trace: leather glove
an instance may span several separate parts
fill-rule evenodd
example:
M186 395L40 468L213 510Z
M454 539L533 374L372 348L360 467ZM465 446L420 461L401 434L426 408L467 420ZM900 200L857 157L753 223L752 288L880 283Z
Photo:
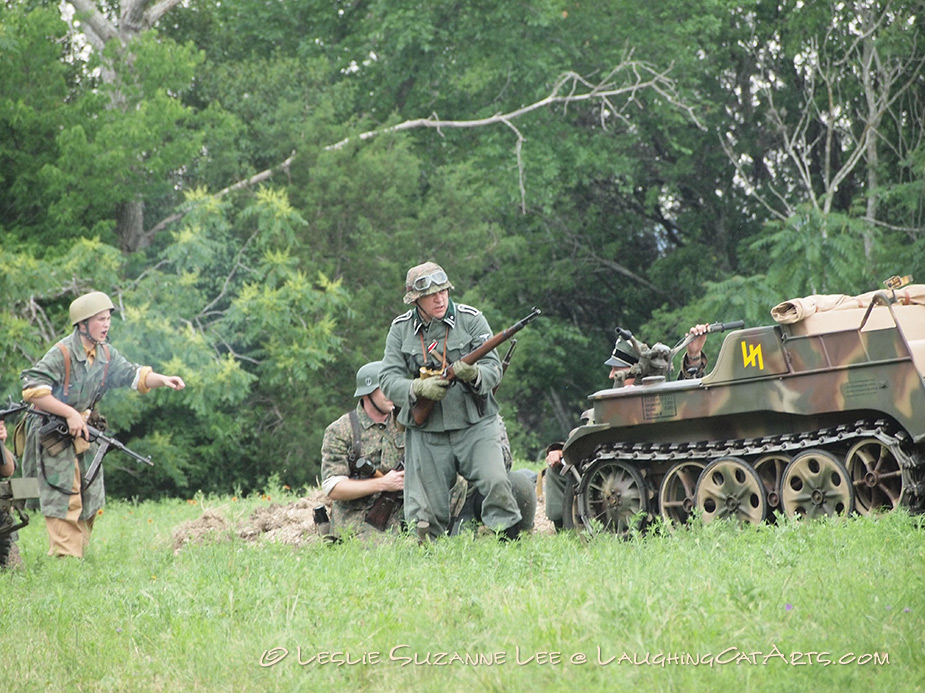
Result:
M412 381L412 391L416 397L423 397L435 401L441 401L445 396L450 382L442 377L430 377L428 378L417 378Z
M479 372L477 366L469 364L461 360L459 360L452 365L452 369L456 377L463 382L472 383L478 378Z

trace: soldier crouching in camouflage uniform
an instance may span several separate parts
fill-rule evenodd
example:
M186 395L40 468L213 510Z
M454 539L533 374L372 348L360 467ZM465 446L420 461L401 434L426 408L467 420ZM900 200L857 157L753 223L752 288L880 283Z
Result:
M451 520L449 493L459 473L482 495L481 516L486 526L507 538L516 537L521 516L503 463L498 426L498 406L492 393L502 378L501 362L495 350L472 366L459 359L481 345L493 335L484 314L471 306L453 303L447 292L453 287L443 269L431 261L411 268L406 275L404 302L415 307L394 319L387 337L380 382L384 394L400 408L399 420L406 428L405 519L417 529L421 537L435 538L446 534ZM418 424L412 416L412 407L421 397L435 403L427 418ZM438 376L421 377L422 366L441 372L452 364L456 382Z
M345 414L329 425L325 431L322 446L322 489L332 502L331 532L337 536L353 533L365 538L373 537L380 532L367 522L367 514L383 493L401 493L404 487L404 434L393 415L393 405L378 387L381 360L364 365L357 371L355 396L360 398L355 409ZM397 497L385 522L384 531L394 531L401 527L403 503Z
M82 557L89 541L95 517L104 504L105 496L102 465L94 478L84 483L84 475L97 450L98 444L88 442L87 420L101 428L95 408L104 393L112 388L129 387L143 394L160 386L181 390L186 386L180 377L157 374L149 367L131 363L107 342L114 307L109 297L102 292L92 292L76 298L70 305L69 316L75 331L54 345L32 368L21 371L23 398L37 410L56 415L65 420L69 436L53 434L39 435L45 417L33 414L28 417L22 464L24 477L37 477L40 490L39 504L45 519L50 544L49 555Z
M392 402L387 400L377 385L382 361L365 364L357 373L355 397L361 398L355 410L344 415L327 427L322 446L322 489L332 501L331 531L334 535L355 534L365 539L375 538L381 532L396 531L403 523L403 497L404 430L394 419ZM384 493L395 494L384 529L375 528L367 521L368 515ZM450 494L450 507L455 508L464 507L468 482L458 476ZM517 487L527 499L522 502L524 513L532 500L532 509L535 513L535 494L530 499L524 488L531 484L517 475ZM521 528L525 531L532 529L534 516L531 511L529 526L524 521Z

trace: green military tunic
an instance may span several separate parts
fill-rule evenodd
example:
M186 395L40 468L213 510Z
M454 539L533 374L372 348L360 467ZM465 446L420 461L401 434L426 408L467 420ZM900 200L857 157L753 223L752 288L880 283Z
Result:
M41 360L20 374L23 390L46 386L51 387L51 394L80 412L90 409L107 390L123 387L137 388L141 366L131 363L110 345L98 346L93 364L88 366L87 354L78 333L74 331L71 335L61 340L68 354L69 365L66 367L64 354L57 344L51 347ZM26 442L22 462L23 477L37 477L40 490L39 503L43 516L64 519L67 514L74 479L75 450L72 443L56 454L52 454L40 442L38 432L43 423L42 417L29 414L26 426ZM81 482L82 511L79 519L86 520L94 516L105 504L105 496L103 467L89 485ZM99 445L94 443L85 452L76 456L82 481Z
M480 374L476 385L454 382L423 423L417 425L410 414L413 401L411 385L423 366L440 370L483 344L493 334L483 314L475 308L451 301L443 318L424 323L415 307L394 319L388 333L380 376L380 389L400 409L399 420L406 428L405 518L408 523L427 522L432 537L446 533L450 520L449 493L459 473L483 496L482 519L492 529L505 530L517 524L521 518L503 462L497 404L492 393L503 375L499 358L494 349L476 364Z
M361 401L356 408L360 434L360 453L384 474L394 469L405 460L404 435L391 415L384 423L376 423L364 412ZM355 470L351 469L350 458L354 445L354 435L348 412L329 425L325 430L322 446L322 486L328 491L327 485L339 477L355 477ZM372 495L348 501L332 501L331 531L337 535L352 531L363 537L378 533L376 529L364 521L366 514L381 494ZM400 525L403 509L402 502L397 502L387 524L386 530L397 529Z

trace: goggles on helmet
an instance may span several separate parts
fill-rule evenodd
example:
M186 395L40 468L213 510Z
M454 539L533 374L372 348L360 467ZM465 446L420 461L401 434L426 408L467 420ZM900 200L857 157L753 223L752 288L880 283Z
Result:
M442 284L447 282L448 280L447 274L442 270L437 270L430 274L419 277L415 279L412 285L413 290L423 291L435 284Z

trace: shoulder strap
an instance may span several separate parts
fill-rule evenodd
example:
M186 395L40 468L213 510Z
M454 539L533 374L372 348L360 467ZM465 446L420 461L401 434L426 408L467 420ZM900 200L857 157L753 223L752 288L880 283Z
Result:
M69 352L66 346L63 342L58 342L57 346L63 354L65 369L65 380L63 388L63 396L67 397L69 389L70 365Z
M362 456L361 445L361 430L357 414L355 408L349 412L349 414L353 435L353 446L351 451L348 455L352 464L354 462Z
M70 367L69 351L66 345L62 342L58 342L56 345L62 353L64 359L65 373L65 379L63 387L63 396L67 397L69 389ZM102 344L102 349L106 360L104 366L102 381L100 386L101 390L105 388L106 379L111 360L111 353L108 345Z

